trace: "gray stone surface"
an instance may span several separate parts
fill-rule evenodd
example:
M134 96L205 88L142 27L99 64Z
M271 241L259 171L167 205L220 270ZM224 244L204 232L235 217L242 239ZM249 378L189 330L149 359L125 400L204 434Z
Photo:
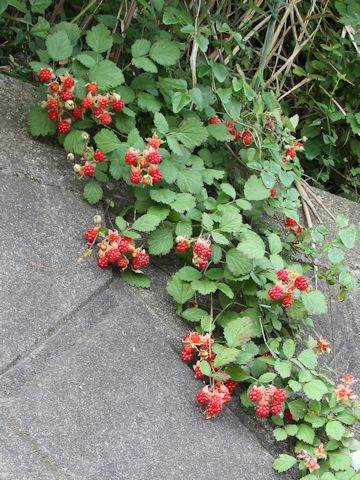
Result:
M50 480L185 479L207 479L209 475L225 479L270 480L279 478L272 470L271 466L276 450L275 444L268 445L255 423L235 414L235 404L215 421L207 421L198 413L193 397L201 385L179 359L180 337L187 328L175 314L174 306L165 291L166 275L160 268L152 268L153 287L149 292L128 287L109 272L100 272L93 259L79 261L83 245L81 234L98 210L83 203L78 182L71 176L70 167L62 151L48 143L30 139L26 126L27 107L34 102L34 89L14 79L0 77L1 100L0 139L2 144L0 166L3 180L0 185L1 205L1 223L4 227L0 246L2 265L1 280L0 349L0 480Z

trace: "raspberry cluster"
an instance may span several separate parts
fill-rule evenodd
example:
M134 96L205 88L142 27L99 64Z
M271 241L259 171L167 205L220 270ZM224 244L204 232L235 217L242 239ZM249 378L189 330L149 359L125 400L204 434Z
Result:
M185 237L179 236L176 239L177 244L175 249L180 253L184 253L188 251L193 243L193 255L192 262L198 269L202 269L206 267L212 254L211 241L208 239L203 238L191 239Z
M246 145L251 145L253 142L252 134L249 130L245 130L242 132L237 131L234 125L231 121L227 121L223 122L217 117L215 116L210 118L209 123L212 124L216 124L223 123L227 127L230 134L233 135L235 141L242 139L243 144Z
M99 149L95 149L87 145L84 149L83 156L80 158L84 165L75 164L73 168L76 175L81 176L86 176L93 177L96 171L96 167L97 163L101 163L107 160L107 155ZM69 154L68 156L69 160L74 158L74 154ZM88 134L85 132L82 134L89 138Z
M105 268L111 265L115 265L123 271L130 265L134 271L138 271L150 264L150 257L144 249L136 248L134 240L124 235L120 235L116 230L111 230L97 225L84 233L87 240L87 244L88 252L97 242L98 252L98 264L100 268Z
M112 114L117 111L121 111L124 107L124 100L116 93L99 94L96 83L91 83L87 84L87 96L81 102L77 102L74 94L75 80L70 75L60 76L56 76L52 69L47 67L40 70L39 75L39 80L48 85L47 94L47 100L42 102L41 106L48 109L48 115L51 121L58 122L57 127L59 133L66 134L72 129L72 120L82 119L84 115L87 111L91 112L92 116L103 125L109 125L112 121Z
M288 163L288 162L296 157L298 151L302 151L304 150L303 143L297 139L292 146L288 146L285 150L283 160L282 158L283 163Z
M269 298L273 301L282 300L282 304L285 308L289 308L293 304L294 298L293 293L295 288L301 291L307 290L310 291L311 287L307 278L300 275L294 271L290 272L285 269L283 269L279 271L278 270L277 275L279 282L269 289L268 294Z
M248 397L252 402L257 403L256 409L255 410L258 416L262 417L266 417L270 415L270 413L273 415L278 415L282 413L283 409L283 404L287 397L287 395L284 389L278 389L273 385L269 385L268 388L261 386L259 387L255 386L248 392Z
M199 392L195 395L197 402L201 405L206 405L205 411L205 415L209 418L213 417L221 413L223 409L223 405L231 402L232 398L231 393L225 382L218 381L214 383L214 386L207 385Z
M289 217L288 216L285 220L285 225L288 229L292 230L295 234L296 235L300 235L302 232L303 231L303 227L298 224L295 220Z
M157 137L156 133L151 137L146 139L147 143L147 147L141 152L136 149L131 147L125 155L125 162L131 166L130 177L130 182L134 184L152 185L161 181L163 176L161 171L158 167L163 158L159 150L160 146L165 142Z

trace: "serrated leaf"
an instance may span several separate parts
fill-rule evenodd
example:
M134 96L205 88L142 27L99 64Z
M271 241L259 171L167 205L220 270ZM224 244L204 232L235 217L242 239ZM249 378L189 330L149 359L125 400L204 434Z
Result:
M196 280L191 283L193 289L203 295L207 295L211 293L214 293L217 289L217 283L206 279L198 279L200 280Z
M155 215L151 214L145 214L140 217L133 223L132 228L139 231L144 232L150 232L154 230L159 224L161 222L161 218Z
M166 40L159 40L152 45L149 52L149 57L157 63L164 66L168 66L176 64L180 57L180 50L177 44L173 42Z
M103 195L103 190L101 186L97 181L93 180L91 181L85 185L83 193L84 198L91 204L95 204L99 202L102 199Z
M277 376L275 373L272 373L268 372L263 374L258 378L258 382L261 383L269 383L273 381Z
M179 276L181 280L187 281L189 282L200 279L202 276L201 272L193 267L189 266L185 266L178 271Z
M216 123L218 124L211 124L206 127L209 134L214 138L219 141L233 141L234 139L233 135L231 135L228 129L225 124L221 123Z
M234 199L236 198L236 192L234 188L231 184L227 183L221 183L220 186L221 190L227 195Z
M194 149L195 147L200 145L205 142L208 137L208 133L202 122L196 118L191 117L183 121L179 127L174 133L177 140L182 143L186 147L190 149Z
M333 453L331 452L328 454L329 458L329 462L332 469L336 471L342 471L347 470L350 466L351 468L352 460L349 454L344 451L345 452L337 453Z
M296 435L297 438L309 444L312 444L314 440L315 436L315 432L313 428L306 424L298 424L298 431Z
M314 351L310 349L307 349L303 351L298 355L298 360L305 366L311 370L315 369L317 365L317 357Z
M178 221L176 225L175 232L177 236L191 237L192 233L192 225L190 221Z
M251 260L244 256L244 254L240 252L237 248L232 248L226 252L226 263L230 271L236 276L240 276L245 275L251 271L253 267Z
M198 322L202 320L202 318L204 318L209 317L209 313L204 310L199 308L190 308L185 310L182 314L182 317L188 321L193 322Z
M307 410L307 405L303 399L299 398L295 399L295 400L288 402L288 406L291 413L294 419L294 420L298 421L299 419L303 418Z
M134 66L147 72L153 73L157 73L158 71L157 67L153 61L146 57L138 57L132 59L132 63Z
M88 45L94 52L98 53L102 53L108 50L112 47L113 42L112 37L111 31L102 24L100 23L93 27L87 32L86 37L86 41Z
M280 454L278 458L273 462L273 468L278 472L284 472L288 470L294 466L297 462L296 458L286 454Z
M98 148L105 153L109 153L114 151L119 147L121 143L116 134L110 130L103 128L94 136L94 139Z
M229 347L237 347L245 343L255 336L256 332L254 327L253 320L248 317L240 317L230 321L224 328L224 336Z
M150 278L145 274L141 273L136 273L130 269L129 268L122 272L121 277L125 282L132 286L140 288L149 288L150 286Z
M138 96L137 99L139 107L143 110L149 111L150 112L155 113L159 111L161 107L161 103L156 98L156 97L150 94L145 92L141 92Z
M270 196L269 189L265 187L263 181L255 175L252 175L246 182L244 188L244 194L246 199L252 201L250 200L257 201L264 200Z
M55 61L59 61L68 59L71 56L73 48L67 35L64 31L59 31L49 35L46 40L46 44L47 50L51 58Z
M171 207L177 212L182 213L188 210L194 209L196 205L196 201L195 199L191 194L187 193L181 193L176 195L176 199L171 203Z
M196 194L200 192L203 186L202 173L192 168L179 168L175 177L176 182L181 192L186 192ZM174 171L173 164L171 166Z
M149 253L153 255L164 255L170 252L173 247L174 243L173 232L173 228L170 226L163 226L158 228L150 234L148 239L149 249Z
M66 152L69 152L81 155L84 151L84 147L86 146L87 142L87 140L82 138L82 135L84 132L80 130L73 129L66 135L63 146Z
M278 428L273 431L274 438L278 441L281 441L286 440L286 439L288 436L285 429L283 428Z
M167 121L164 115L158 112L156 112L154 116L154 123L156 127L158 132L162 134L166 134L169 130L169 126Z
M271 233L268 237L269 246L270 250L270 253L274 255L275 254L279 254L282 250L282 242L280 238L277 234L273 233Z
M212 374L212 371L210 366L208 362L204 360L201 360L199 366L201 371L204 375L209 376Z
M214 241L215 242L220 245L227 245L230 243L228 239L222 234L218 232L215 231L211 234Z
M239 351L238 349L234 348L223 348L220 353L216 355L216 357L214 363L215 368L220 367L227 365L232 362L235 361L240 352Z
M115 223L119 230L122 231L126 229L127 225L127 223L125 219L121 216L117 216L115 219Z
M341 440L342 438L345 434L346 430L342 423L336 420L332 421L329 421L326 425L326 432L329 437L336 440Z
M174 92L172 95L171 99L172 103L172 109L175 114L178 113L187 105L192 101L192 98L188 93L184 92Z
M56 133L56 123L51 121L48 116L46 109L39 107L34 107L30 110L29 117L29 123L30 131L33 136L44 136Z
M107 90L122 84L124 83L124 77L122 71L111 61L107 60L103 60L94 66L90 68L89 73L88 71L89 80L97 83L100 89Z
M228 298L233 299L234 297L234 293L232 289L227 285L223 283L218 283L217 286L218 290L219 290L227 296Z
M177 194L174 192L170 190L162 188L158 188L160 189L151 189L150 193L150 197L155 201L160 203L171 204L175 199Z
M189 299L193 297L194 293L190 283L182 281L178 273L171 277L167 284L167 291L174 299L177 303L182 304L189 300Z
M320 314L327 313L327 304L326 299L323 293L317 290L309 292L302 292L301 298L305 307L309 314Z
M296 392L296 391L300 391L302 389L302 385L298 382L293 380L289 380L288 384L291 389Z
M295 342L291 339L287 339L284 343L282 348L283 350L284 355L288 358L292 358L295 352Z
M76 60L80 62L80 63L88 68L90 68L94 66L97 63L95 58L89 54L83 53L81 53L76 56Z
M232 211L229 211L225 210L222 216L220 221L219 228L221 231L229 233L233 233L237 232L241 229L242 225L242 217L240 213L236 213Z
M275 371L283 378L288 378L289 376L290 378L292 365L290 361L277 359L275 362L274 367Z
M151 46L151 42L149 40L145 39L138 39L132 44L131 48L131 52L133 57L141 57L145 55L149 52Z
M320 401L324 395L328 392L328 390L326 386L321 380L315 379L308 382L303 385L303 389L308 398Z
M298 428L297 425L289 424L284 427L286 432L289 436L295 436L297 432Z
M237 247L239 250L241 252L249 258L252 259L260 259L264 257L265 253L265 246L263 241L260 236L255 233L251 233L246 235L244 240L240 242L240 243Z

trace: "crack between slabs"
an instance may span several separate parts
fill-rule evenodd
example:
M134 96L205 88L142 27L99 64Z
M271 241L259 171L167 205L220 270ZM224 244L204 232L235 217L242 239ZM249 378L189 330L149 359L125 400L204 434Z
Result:
M69 312L59 319L57 323L49 328L43 337L33 344L33 348L22 355L16 357L0 371L0 381L8 374L20 366L36 353L36 351L42 349L54 336L58 335L63 328L68 324L69 320L81 310L89 303L108 289L115 279L113 275L106 283L93 292Z

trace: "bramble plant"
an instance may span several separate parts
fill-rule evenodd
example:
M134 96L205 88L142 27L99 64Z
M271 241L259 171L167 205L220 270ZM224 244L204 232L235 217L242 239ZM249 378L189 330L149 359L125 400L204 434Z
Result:
M39 93L44 100L29 113L30 130L34 136L57 135L74 166L75 173L84 184L84 198L93 205L102 199L105 184L115 190L131 188L134 198L126 207L110 204L123 209L109 229L97 215L93 226L86 233L86 255L97 249L99 267L114 266L129 284L147 288L150 284L149 277L141 270L150 263L150 256L163 256L175 251L184 265L169 280L167 290L176 303L178 313L194 327L184 338L183 361L192 363L195 376L207 383L195 397L208 418L218 415L238 389L243 407L261 417L270 417L275 425L274 438L280 442L293 437L293 452L281 454L274 462L274 469L281 473L298 464L301 477L311 480L358 479L360 444L353 437L352 427L360 417L359 403L352 389L354 378L349 374L342 377L329 369L318 367L318 356L330 351L330 343L316 332L311 316L327 313L327 300L317 286L320 281L333 286L331 301L342 301L357 285L344 260L344 250L352 248L359 234L341 214L335 219L340 233L327 242L330 232L323 224L302 226L298 212L303 190L310 187L303 181L299 157L307 140L294 137L299 118L284 115L274 93L265 90L262 81L249 85L235 55L227 65L207 57L209 42L218 42L218 36L236 35L227 24L214 23L214 30L199 25L188 13L169 7L161 17L152 5L142 22L144 31L132 30L122 43L121 68L110 60L113 43L111 31L100 22L82 36L65 22L44 39L39 62L30 63L41 83ZM319 253L316 244L328 255L329 267L320 266L315 260ZM302 256L304 263L294 261L293 251Z

